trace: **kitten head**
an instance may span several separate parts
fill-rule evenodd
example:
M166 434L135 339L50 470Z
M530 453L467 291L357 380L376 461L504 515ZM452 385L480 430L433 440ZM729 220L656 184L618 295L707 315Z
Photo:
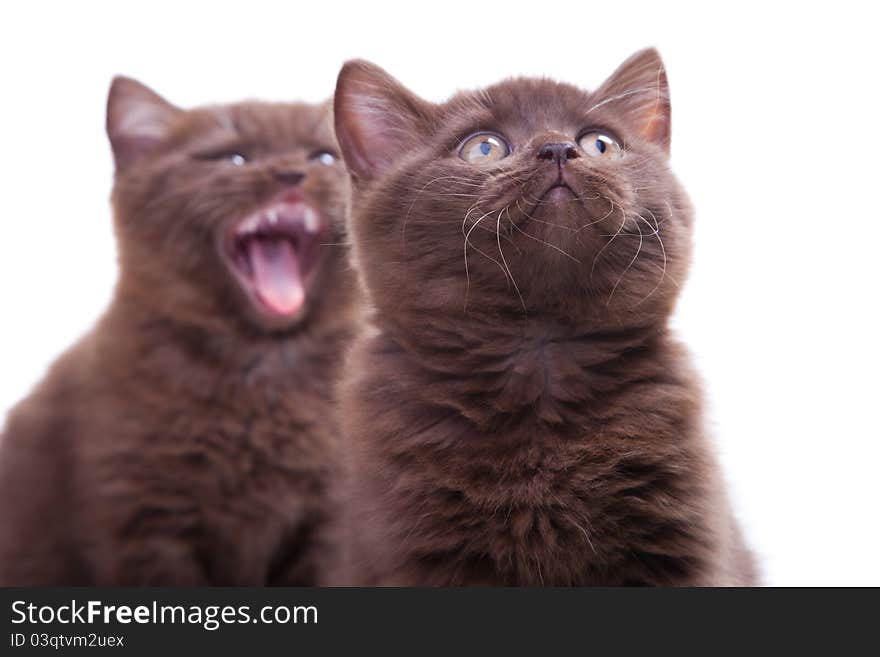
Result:
M335 99L336 135L352 175L355 200L351 226L357 261L373 301L391 322L427 322L444 315L494 318L516 314L600 327L651 324L669 315L689 258L691 221L689 203L669 168L670 102L664 66L655 50L645 50L630 58L594 93L546 79L512 79L477 92L461 93L441 105L421 100L378 67L363 61L348 62L340 72Z
M343 317L352 287L343 250L345 201L348 184L333 135L330 105L247 103L181 110L133 79L115 78L108 98L107 129L117 166L113 196L121 265L120 289L159 315L192 324L218 328L232 326L258 332L289 331L321 317Z

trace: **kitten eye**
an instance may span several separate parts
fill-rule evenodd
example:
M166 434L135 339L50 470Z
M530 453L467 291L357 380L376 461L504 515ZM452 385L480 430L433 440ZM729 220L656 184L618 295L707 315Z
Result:
M510 148L504 140L493 134L483 133L471 137L463 144L459 152L459 156L464 160L472 164L483 164L498 161L508 156L510 152Z
M197 153L192 156L198 160L212 162L220 162L229 163L235 166L243 166L248 162L248 158L239 151L223 150L221 151L212 151Z
M578 144L588 156L610 159L614 159L620 156L622 150L618 142L606 134L598 132L590 132L585 134L578 139Z
M313 154L310 158L311 160L316 161L325 166L331 166L336 163L337 159L336 155L328 151L320 151Z

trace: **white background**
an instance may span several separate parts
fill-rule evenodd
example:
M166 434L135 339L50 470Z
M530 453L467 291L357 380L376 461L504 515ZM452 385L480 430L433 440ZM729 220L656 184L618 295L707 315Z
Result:
M787 10L769 2L723 10L710 3L542 2L341 3L324 0L309 2L138 3L115 2L3 3L0 12L0 101L2 201L0 415L27 393L56 355L89 328L110 299L116 266L108 201L112 173L109 149L103 131L105 94L113 74L137 77L183 106L245 98L318 100L330 95L338 68L349 57L373 59L426 98L441 100L457 89L483 85L513 74L546 75L593 88L630 53L647 45L658 46L668 66L673 102L673 163L698 209L695 263L675 321L707 381L712 425L740 516L763 563L766 583L778 585L880 584L878 513L878 374L880 367L876 256L880 58L874 17L838 1L819 11L794 2Z

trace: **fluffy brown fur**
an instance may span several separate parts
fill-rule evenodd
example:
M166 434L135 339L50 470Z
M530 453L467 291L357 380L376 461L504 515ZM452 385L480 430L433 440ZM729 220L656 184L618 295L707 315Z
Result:
M335 163L330 105L244 103L182 111L133 80L115 79L108 102L108 129L117 165L113 201L121 271L114 301L94 330L56 362L38 388L10 414L0 448L0 584L228 585L311 584L321 581L321 560L329 555L322 531L329 512L325 489L334 469L332 453L337 434L333 421L332 388L355 314L355 288L342 246L347 182L341 162ZM278 198L311 204L319 214L321 231L310 270L304 276L306 303L296 312L272 314L234 269L231 236L237 221Z
M345 452L349 457L346 512L350 547L340 580L361 584L465 585L741 585L755 583L755 572L726 499L723 483L703 429L699 385L683 350L666 327L689 260L692 213L685 194L668 167L670 99L662 61L654 50L632 56L594 93L545 79L515 79L435 105L418 98L379 68L364 62L350 62L340 73L335 100L336 133L355 182L351 234L355 259L374 310L373 329L356 343L343 393ZM509 156L476 165L458 155L474 133L487 133L510 146ZM591 133L606 135L620 147L618 158L600 154Z

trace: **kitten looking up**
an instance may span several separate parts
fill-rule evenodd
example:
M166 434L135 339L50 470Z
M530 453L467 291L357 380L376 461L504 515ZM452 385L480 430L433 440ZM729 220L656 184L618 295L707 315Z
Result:
M0 443L0 584L257 585L271 583L313 584L321 579L319 560L327 556L323 528L329 510L324 491L333 469L334 422L332 390L355 315L355 297L343 243L347 182L332 132L330 104L274 104L251 102L182 111L132 79L117 78L109 91L107 127L116 163L113 203L121 273L112 303L93 331L61 357L35 391L12 411Z
M514 79L434 105L419 98L375 65L350 61L339 74L335 102L336 133L353 181L352 251L374 310L374 331L358 339L343 391L351 546L343 577L356 583L436 585L483 584L526 585L674 585L747 584L756 581L751 561L734 521L703 427L699 385L684 351L666 327L689 261L692 214L687 198L669 168L670 106L665 68L654 50L633 55L594 93L545 79Z

